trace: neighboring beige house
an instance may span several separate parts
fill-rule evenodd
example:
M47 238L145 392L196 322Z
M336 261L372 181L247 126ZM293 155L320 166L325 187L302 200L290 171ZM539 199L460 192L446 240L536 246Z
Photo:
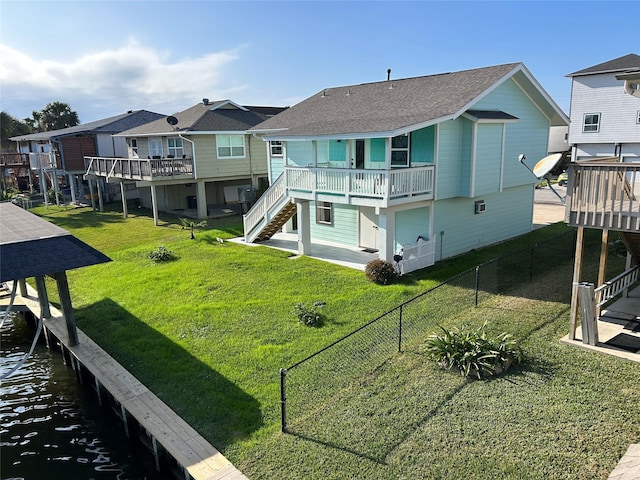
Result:
M125 183L135 182L142 205L152 208L157 223L158 211L189 211L199 218L207 218L209 206L251 202L256 189L268 185L267 153L265 143L251 135L248 130L285 109L278 107L241 106L230 100L212 102L203 98L203 102L175 114L120 133L115 136L125 138L128 149L127 158L102 157L85 157L86 179L105 178L110 183L120 183L123 193ZM123 194L123 209L126 216L126 198Z

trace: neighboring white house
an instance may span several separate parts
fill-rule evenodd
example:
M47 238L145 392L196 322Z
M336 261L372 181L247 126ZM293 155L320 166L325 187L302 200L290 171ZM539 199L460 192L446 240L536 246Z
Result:
M570 113L569 142L572 147L572 161L599 157L617 157L622 161L637 161L640 157L640 97L625 92L625 79L640 72L640 55L630 54L566 75L572 79Z
M531 230L535 176L517 161L523 153L532 165L548 154L550 127L567 127L568 118L544 90L521 62L458 72L330 88L322 91L248 131L269 140L269 175L271 187L245 217L245 240L249 242L267 239L297 213L299 254L311 253L314 241L327 241L340 246L377 251L380 259L391 259L402 254L408 271L430 265L435 261L523 234Z

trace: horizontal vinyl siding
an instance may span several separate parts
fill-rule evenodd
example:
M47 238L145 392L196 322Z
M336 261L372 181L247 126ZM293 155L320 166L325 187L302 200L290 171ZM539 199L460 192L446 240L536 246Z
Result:
M461 163L462 137L463 131L462 125L463 119L442 122L439 126L438 145L438 155L436 172L437 176L436 181L436 193L438 199L448 198L458 196L459 192L459 188Z
M479 124L477 130L476 158L475 181L475 196L484 195L498 192L500 188L500 177L502 157L502 144L503 124Z
M473 106L473 109L500 110L519 118L516 122L506 124L503 183L504 188L534 183L535 179L530 172L518 162L518 156L525 153L527 158L526 163L532 168L541 159L547 156L550 126L548 120L523 92L513 80L509 79Z
M295 142L286 142L287 165L307 166L311 164L313 160L313 146L311 142L293 141Z
M249 135L245 135L245 157L241 158L217 159L217 149L214 135L203 135L201 136L192 136L195 144L197 166L196 169L198 178L235 178L248 177L252 174L267 175L267 156L265 147L263 141L253 138Z
M614 74L575 77L572 82L571 113L569 135L569 143L579 144L584 143L640 143L640 124L636 123L637 116L640 109L640 99L624 93L623 81L616 80ZM582 132L584 114L600 113L600 128L598 132Z
M533 184L506 189L501 193L470 199L458 198L439 201L434 206L434 234L437 239L436 252L442 252L444 258L463 253L473 249L489 245L527 233L531 231L533 211ZM486 212L479 214L475 214L474 204L476 200L484 200L486 204ZM440 232L445 232L441 237Z
M353 206L338 204L333 204L333 225L320 224L316 222L316 213L315 202L310 202L311 228L311 235L312 239L320 240L354 247L358 247L358 212L357 207Z

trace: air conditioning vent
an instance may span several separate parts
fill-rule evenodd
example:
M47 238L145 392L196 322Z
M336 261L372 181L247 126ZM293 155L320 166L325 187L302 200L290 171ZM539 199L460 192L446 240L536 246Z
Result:
M486 204L484 200L479 200L475 202L475 214L477 214L484 213L486 210Z

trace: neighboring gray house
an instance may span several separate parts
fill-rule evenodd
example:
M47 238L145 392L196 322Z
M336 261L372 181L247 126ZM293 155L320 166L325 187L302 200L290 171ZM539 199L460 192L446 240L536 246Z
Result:
M599 157L617 157L622 161L638 161L640 157L640 97L630 94L625 89L625 80L640 75L640 55L630 54L577 71L568 75L572 82L570 114L569 143L573 148L572 159L574 161ZM635 83L627 81L626 86L639 84L640 80L636 79Z
M112 135L164 117L164 115L144 110L138 110L67 128L12 137L11 140L17 142L17 152L30 158L31 168L43 172L40 179L41 184L45 183L43 176L47 176L47 184L53 178L60 178L59 182L63 187L67 187L72 202L81 201L89 194L88 186L82 177L86 171L83 157L99 155L126 157L128 149L125 140ZM119 194L116 189L113 194Z

